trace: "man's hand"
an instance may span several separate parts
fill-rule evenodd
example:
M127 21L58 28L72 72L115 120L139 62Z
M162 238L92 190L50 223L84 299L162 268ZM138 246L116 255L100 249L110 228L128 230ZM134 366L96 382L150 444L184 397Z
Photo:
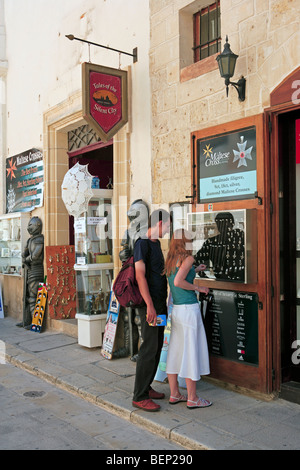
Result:
M156 311L153 305L153 304L151 305L147 305L147 322L152 324L152 326L156 326L157 318L157 316Z
M156 326L156 311L154 307L152 299L150 295L147 281L145 276L146 270L144 262L141 260L135 263L136 278L139 288L140 292L146 304L147 308L147 322L153 324L153 326Z

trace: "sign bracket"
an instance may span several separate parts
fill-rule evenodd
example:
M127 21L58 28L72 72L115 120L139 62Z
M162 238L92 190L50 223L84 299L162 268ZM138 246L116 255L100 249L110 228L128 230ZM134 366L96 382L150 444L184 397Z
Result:
M67 35L64 36L71 40L77 40L81 42L88 43L86 44L92 45L110 50L116 52L118 52L119 54L123 54L134 57L133 58L133 63L136 63L138 59L137 47L134 48L132 52L132 53L127 52L117 49L106 46L93 42L79 38L78 38L71 34Z

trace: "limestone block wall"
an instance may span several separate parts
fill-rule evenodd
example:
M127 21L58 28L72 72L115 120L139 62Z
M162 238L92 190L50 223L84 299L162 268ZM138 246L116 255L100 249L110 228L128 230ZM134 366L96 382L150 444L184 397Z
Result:
M242 74L246 79L246 100L240 103L236 92L231 86L227 99L224 80L220 78L215 55L193 65L191 48L192 44L192 14L213 2L209 0L150 0L150 69L152 100L152 172L153 180L152 197L154 203L169 203L186 200L185 196L191 193L191 149L190 134L194 131L261 113L270 105L270 93L283 79L300 65L300 30L299 25L300 5L298 0L220 0L222 49L227 35L233 52L239 55L233 81L237 81Z

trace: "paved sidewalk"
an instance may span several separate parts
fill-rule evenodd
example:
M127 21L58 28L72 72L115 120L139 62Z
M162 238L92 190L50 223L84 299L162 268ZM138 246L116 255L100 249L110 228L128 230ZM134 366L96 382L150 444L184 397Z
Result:
M211 400L214 405L205 409L188 410L184 403L168 405L169 392L168 384L155 382L155 390L166 392L166 399L160 400L161 410L155 413L149 413L132 407L132 396L135 374L135 363L128 358L117 359L109 361L101 357L99 348L89 349L78 345L77 339L62 333L47 331L43 333L35 333L15 326L16 319L8 317L0 320L0 364L7 361L57 386L95 403L113 413L156 434L160 435L189 449L234 450L300 450L300 406L281 399L275 399L271 401L264 401L221 388L203 380L198 383L198 395Z

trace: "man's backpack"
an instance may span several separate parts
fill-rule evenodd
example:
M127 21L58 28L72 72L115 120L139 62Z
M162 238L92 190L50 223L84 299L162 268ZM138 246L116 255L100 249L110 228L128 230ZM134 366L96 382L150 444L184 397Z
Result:
M127 261L125 261L113 284L113 291L115 295L121 306L126 307L136 307L144 305L144 302L139 290L135 275L134 259L132 255Z

